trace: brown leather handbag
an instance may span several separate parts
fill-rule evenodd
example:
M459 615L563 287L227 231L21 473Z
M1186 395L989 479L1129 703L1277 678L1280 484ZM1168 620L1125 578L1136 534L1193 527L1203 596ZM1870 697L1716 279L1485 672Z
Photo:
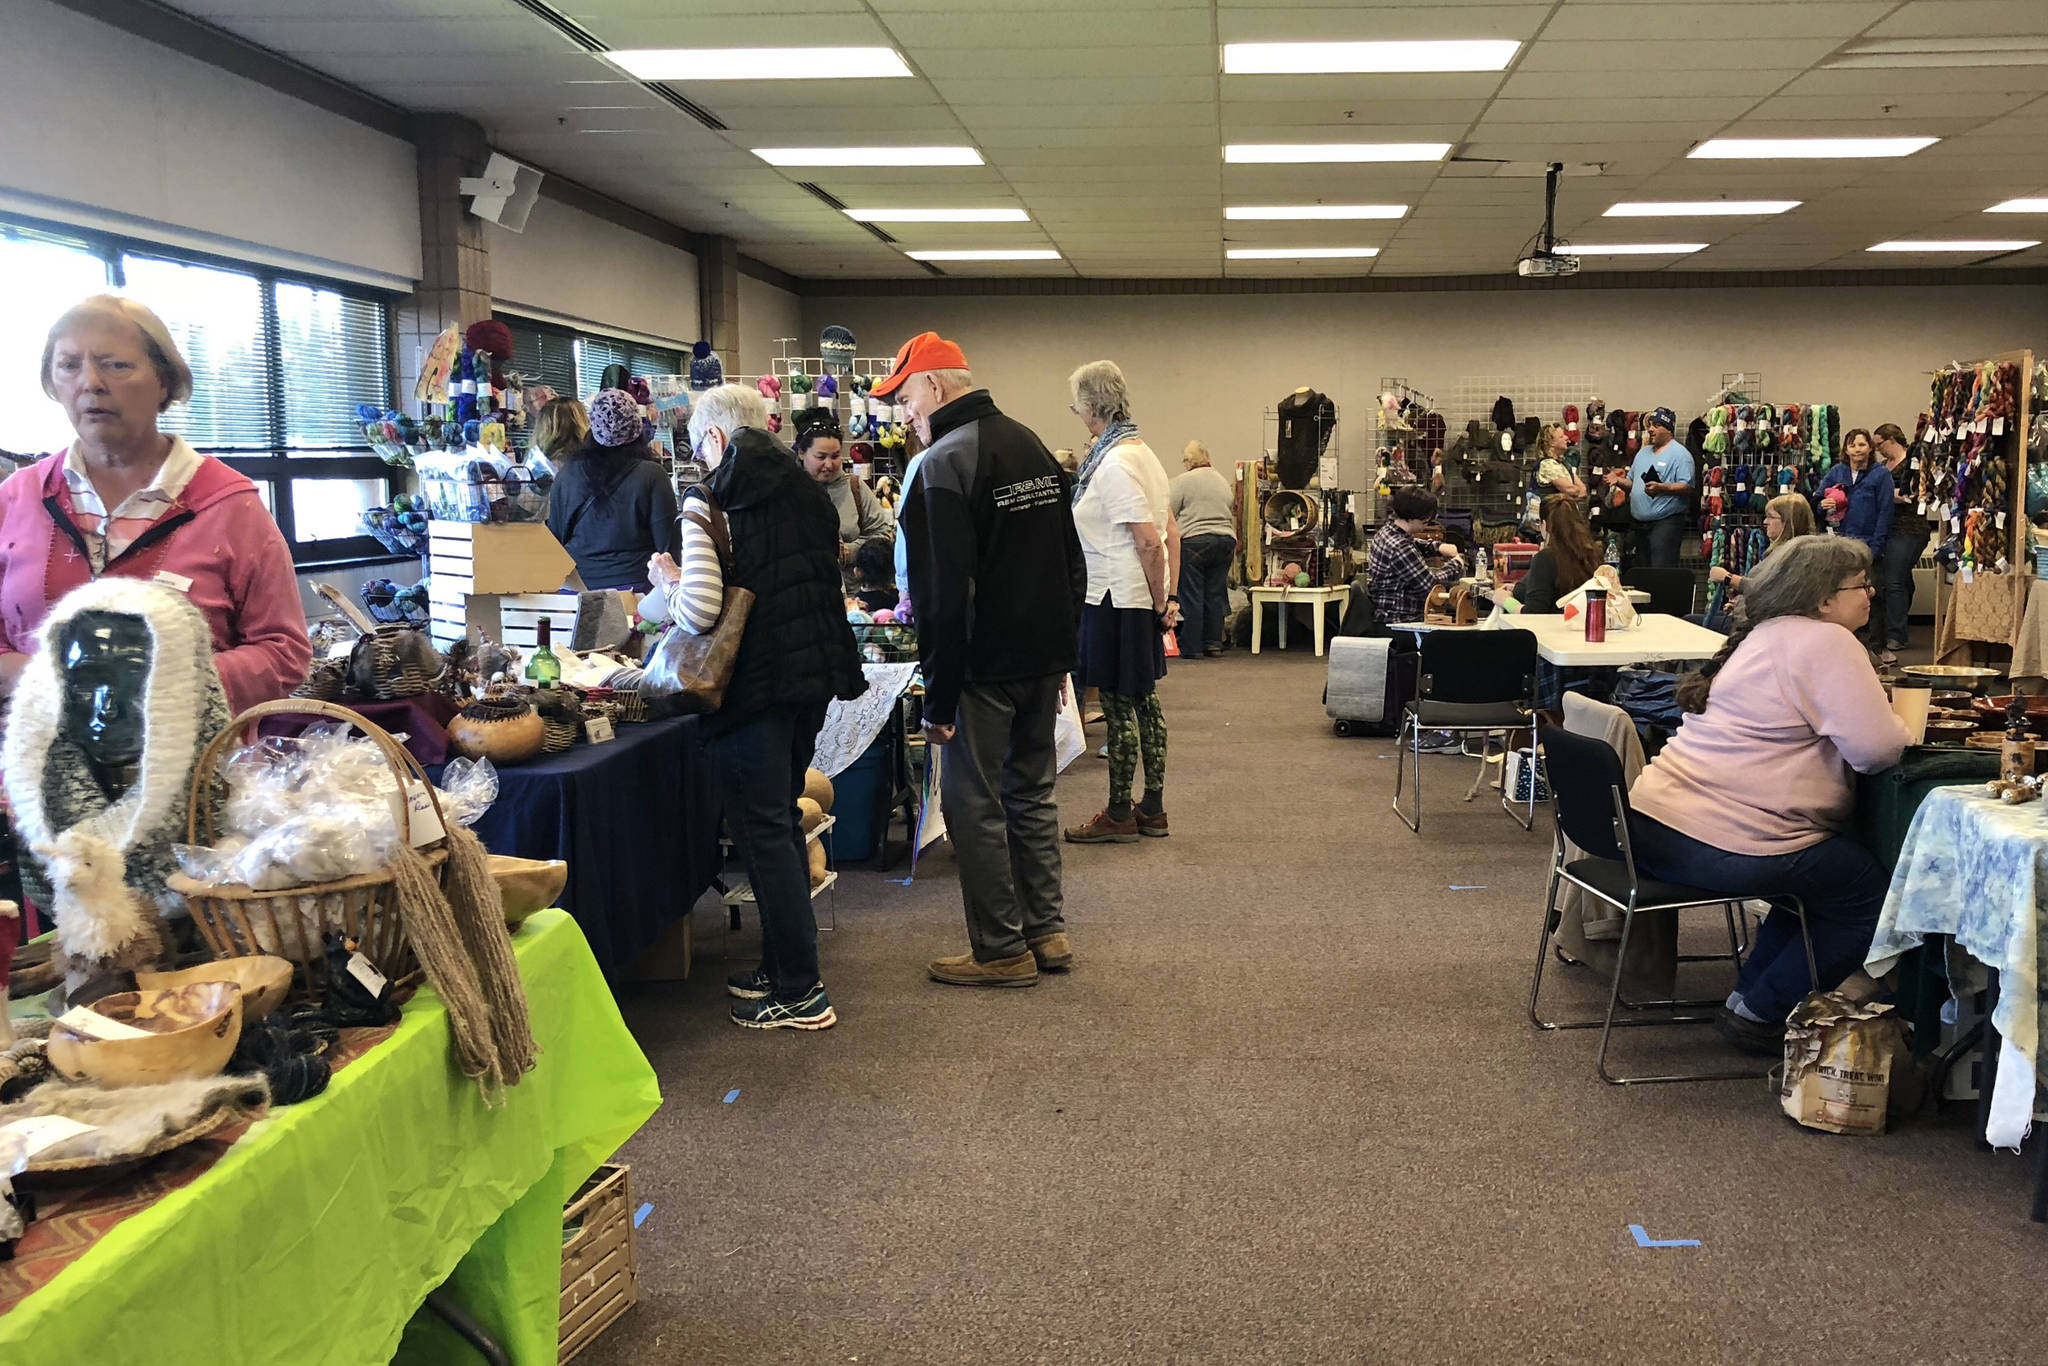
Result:
M720 562L725 588L719 618L709 631L695 635L674 621L658 640L644 666L639 694L669 715L697 715L715 712L722 706L725 690L731 680L755 594L731 582L732 553L727 518L707 493L702 499L711 514L708 518L689 508L680 515L702 526L711 537Z

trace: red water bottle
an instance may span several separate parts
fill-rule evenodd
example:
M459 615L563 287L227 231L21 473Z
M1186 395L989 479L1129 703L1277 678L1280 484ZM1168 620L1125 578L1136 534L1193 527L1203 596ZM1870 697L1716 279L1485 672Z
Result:
M1606 632L1606 589L1588 589L1586 593L1585 619L1585 638L1588 643L1604 643Z

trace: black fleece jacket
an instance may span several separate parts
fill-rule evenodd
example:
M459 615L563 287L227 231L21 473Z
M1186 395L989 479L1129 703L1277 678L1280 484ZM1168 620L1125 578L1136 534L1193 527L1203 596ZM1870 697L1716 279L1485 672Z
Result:
M1076 663L1079 615L1086 592L1086 569L1071 512L1072 483L1033 431L1000 413L986 390L977 390L948 403L931 416L932 443L923 456L899 511L926 690L924 712L929 723L953 724L962 685L1026 680L1070 672Z

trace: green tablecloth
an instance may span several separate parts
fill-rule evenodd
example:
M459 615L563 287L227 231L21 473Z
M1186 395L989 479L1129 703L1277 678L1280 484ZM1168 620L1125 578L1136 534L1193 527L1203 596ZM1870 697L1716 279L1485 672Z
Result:
M514 940L541 1052L538 1067L493 1110L452 1066L446 1010L425 988L409 1004L396 1034L338 1073L326 1094L257 1123L207 1174L110 1230L84 1256L0 1319L0 1361L47 1366L93 1361L156 1363L160 1366L383 1366L394 1358L443 1366L481 1359L425 1315L407 1330L426 1294L442 1283L503 1342L520 1366L556 1361L562 1206L575 1187L660 1105L656 1078L621 1018L579 929L565 913L550 910L531 917Z

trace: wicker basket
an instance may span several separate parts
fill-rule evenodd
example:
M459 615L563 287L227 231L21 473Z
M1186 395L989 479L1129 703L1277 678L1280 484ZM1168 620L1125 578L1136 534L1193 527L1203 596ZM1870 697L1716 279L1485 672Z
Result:
M296 967L292 999L321 1002L328 986L323 934L335 930L358 942L363 953L398 987L416 983L423 974L407 940L393 873L388 869L342 880L272 891L236 886L203 886L176 874L170 885L185 897L194 922L218 959L269 953L289 959ZM205 793L229 749L253 737L262 720L280 715L343 721L377 744L391 771L395 789L403 794L409 781L424 787L437 819L442 819L438 796L417 760L383 729L356 712L329 703L307 700L268 702L241 713L208 744L193 772L188 819L188 843L210 847L219 836ZM419 850L437 874L448 857L439 844Z
M558 1361L566 1364L637 1302L637 1270L629 1166L610 1162L584 1183L564 1210Z

